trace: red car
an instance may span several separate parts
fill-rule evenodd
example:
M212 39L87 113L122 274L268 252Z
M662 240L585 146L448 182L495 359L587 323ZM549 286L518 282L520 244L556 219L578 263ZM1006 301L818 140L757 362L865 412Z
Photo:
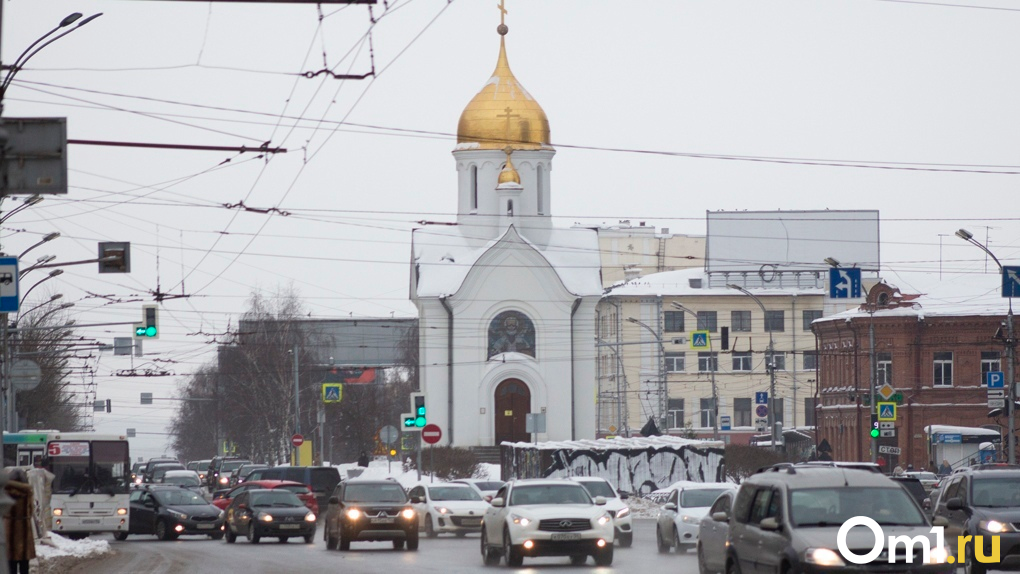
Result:
M254 481L247 481L213 499L212 504L224 511L237 495L248 490L261 489L284 489L295 493L304 503L308 509L318 517L319 513L319 506L315 495L309 486L297 482L274 480L258 480Z

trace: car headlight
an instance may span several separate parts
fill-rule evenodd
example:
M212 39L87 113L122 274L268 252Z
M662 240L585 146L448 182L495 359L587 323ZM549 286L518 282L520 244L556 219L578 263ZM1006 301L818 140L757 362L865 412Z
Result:
M188 516L184 513L168 509L167 508L167 512L170 516L180 520L186 520Z
M442 507L434 507L435 511L439 513L440 514L447 514L450 512L448 508Z
M518 524L525 527L529 525L532 522L529 518L514 514L511 514L510 517L514 524Z
M631 510L627 507L625 507L617 512L616 517L618 518L622 518L630 514Z
M258 519L265 522L272 522L273 518L271 514L265 513L261 513L258 515Z
M346 515L347 515L348 519L353 520L358 520L362 515L361 510L354 508L352 508L347 511Z
M682 515L681 518L682 522L689 524L700 524L700 518L694 516L688 515Z
M414 518L415 518L415 512L414 510L410 508L406 508L401 512L401 516L405 519L410 520Z
M845 563L838 553L828 548L810 548L805 551L805 562L822 566L839 567L845 566Z
M600 526L604 526L612 521L612 517L607 513L600 516L597 520L597 521Z
M221 476L219 479L219 483L225 485L229 483L229 477L225 476Z
M949 550L943 546L941 547L932 548L929 557L929 564L942 564L946 563L950 555Z
M134 480L135 484L140 484L143 482L142 477L136 477Z
M304 520L307 522L314 522L316 521L316 517L314 513L309 513L305 515Z
M991 533L998 533L1014 531L1015 530L1011 524L993 520L979 521L979 528Z
M117 514L118 515L123 516L128 514L128 509L126 508L118 508L116 512Z
M53 509L52 510L52 514L55 516L62 516L63 512L63 508L55 508Z

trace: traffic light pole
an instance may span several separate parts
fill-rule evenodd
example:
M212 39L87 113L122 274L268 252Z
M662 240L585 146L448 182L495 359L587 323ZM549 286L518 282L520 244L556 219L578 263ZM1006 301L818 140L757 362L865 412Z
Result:
M874 316L874 308L869 311L870 318L869 325L869 345L870 367L869 385L870 387L870 411L872 416L869 416L869 421L874 420L877 413L877 399L876 394L877 372L875 345ZM877 463L878 447L878 438L869 430L869 434L871 434L871 463Z

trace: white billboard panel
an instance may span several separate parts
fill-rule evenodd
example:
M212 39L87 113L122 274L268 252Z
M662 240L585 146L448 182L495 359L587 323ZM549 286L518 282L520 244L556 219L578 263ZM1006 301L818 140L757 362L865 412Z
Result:
M821 271L829 268L825 258L834 258L844 267L858 267L865 271L878 272L880 268L879 215L878 210L846 211L767 211L707 212L706 272L758 272L763 265L775 266L775 271Z

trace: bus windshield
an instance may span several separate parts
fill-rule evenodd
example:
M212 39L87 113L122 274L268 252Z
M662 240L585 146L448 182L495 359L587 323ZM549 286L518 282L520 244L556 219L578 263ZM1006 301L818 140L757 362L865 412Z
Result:
M55 476L52 486L53 494L115 494L128 492L130 461L127 441L51 441L49 449L50 453L51 469Z

